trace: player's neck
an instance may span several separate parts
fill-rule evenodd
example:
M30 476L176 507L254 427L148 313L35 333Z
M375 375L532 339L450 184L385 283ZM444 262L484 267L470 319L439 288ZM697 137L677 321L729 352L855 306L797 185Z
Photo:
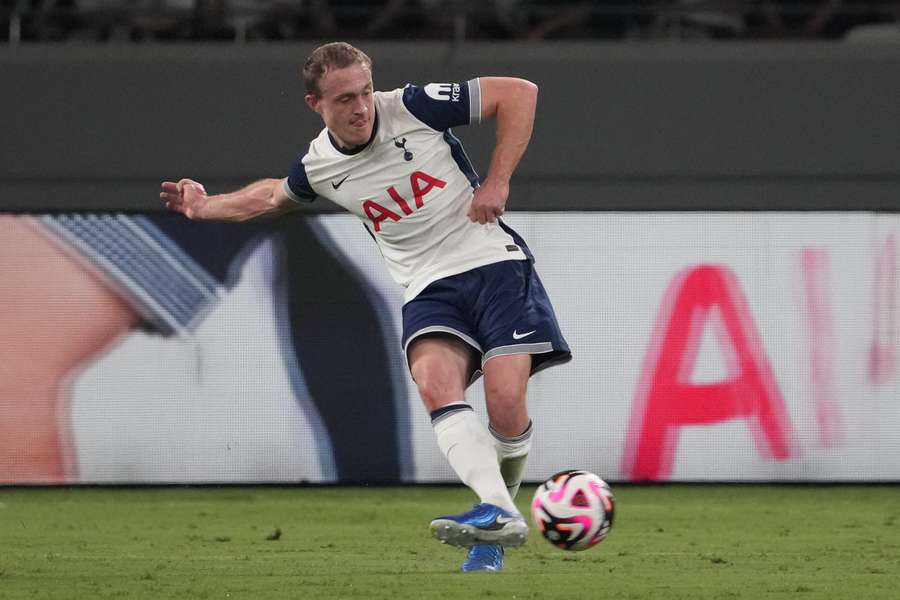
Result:
M343 154L351 155L359 153L370 145L374 139L378 130L379 121L377 112L376 111L372 131L368 140L361 144L355 146L346 144L341 140L329 129L328 131L328 135L333 147Z

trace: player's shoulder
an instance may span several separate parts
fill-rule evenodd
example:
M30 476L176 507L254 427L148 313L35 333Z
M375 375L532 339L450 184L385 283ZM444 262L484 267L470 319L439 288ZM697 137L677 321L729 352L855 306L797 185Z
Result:
M408 132L421 129L434 132L434 128L427 121L421 118L421 111L417 111L415 106L407 102L409 91L414 86L408 85L390 90L375 92L375 108L378 120L379 139L390 139L399 132Z
M402 96L405 89L408 85L406 86L384 91L376 91L375 94L376 103L387 104L396 103L402 100Z
M305 154L301 157L302 161L305 165L322 159L327 158L333 154L333 145L330 140L327 128L323 128L317 136L311 140Z
M386 91L379 91L375 92L375 98L376 110L381 116L394 117L403 116L408 113L404 105L403 98L404 88L398 88Z

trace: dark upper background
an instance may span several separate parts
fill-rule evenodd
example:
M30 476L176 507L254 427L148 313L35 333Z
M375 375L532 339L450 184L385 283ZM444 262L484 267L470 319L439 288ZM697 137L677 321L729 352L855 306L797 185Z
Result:
M897 210L900 185L900 44L859 41L855 25L868 19L862 9L828 17L818 31L802 31L815 14L785 11L782 31L746 12L740 20L690 21L684 3L668 3L679 9L663 17L643 9L621 14L626 24L604 29L601 21L620 14L608 11L552 28L553 13L520 13L518 29L490 29L467 13L446 12L438 19L401 11L374 32L370 21L358 24L356 43L374 58L376 87L385 90L411 82L463 80L477 75L515 75L529 78L542 88L534 138L514 180L511 207L522 210L580 209L584 210L759 209ZM230 20L217 34L195 24L173 43L156 30L136 36L133 23L121 17L107 34L97 25L64 28L47 17L42 35L35 19L10 24L0 53L2 136L0 140L0 210L156 210L158 181L186 176L203 181L211 191L224 191L262 177L284 177L290 161L322 127L318 117L304 106L298 67L320 39L311 39L324 25L297 26L289 39L277 39L256 22ZM493 133L490 125L457 129L479 173L486 169ZM542 3L510 3L535 8Z

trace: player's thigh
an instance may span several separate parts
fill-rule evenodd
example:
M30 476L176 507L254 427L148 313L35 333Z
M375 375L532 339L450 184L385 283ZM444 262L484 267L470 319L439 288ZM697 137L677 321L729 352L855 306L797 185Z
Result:
M527 386L532 364L531 354L523 353L496 356L486 361L483 365L485 399L489 415L494 423L495 419L503 419L503 415L508 415L513 418L527 415Z
M27 217L0 216L0 295L7 310L0 311L0 330L4 330L3 364L20 363L37 370L65 370L106 346L109 342L138 322L138 315L123 299L85 265L70 256L30 224Z
M468 344L452 334L430 334L418 337L411 342L407 350L411 374L418 387L422 399L427 409L432 411L452 402L462 400L476 359L473 355L473 350Z

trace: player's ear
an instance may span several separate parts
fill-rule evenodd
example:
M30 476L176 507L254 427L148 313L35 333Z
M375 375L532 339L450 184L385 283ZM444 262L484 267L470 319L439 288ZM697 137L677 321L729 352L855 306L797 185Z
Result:
M314 111L320 114L320 98L314 94L308 94L305 96L305 100L308 106Z

